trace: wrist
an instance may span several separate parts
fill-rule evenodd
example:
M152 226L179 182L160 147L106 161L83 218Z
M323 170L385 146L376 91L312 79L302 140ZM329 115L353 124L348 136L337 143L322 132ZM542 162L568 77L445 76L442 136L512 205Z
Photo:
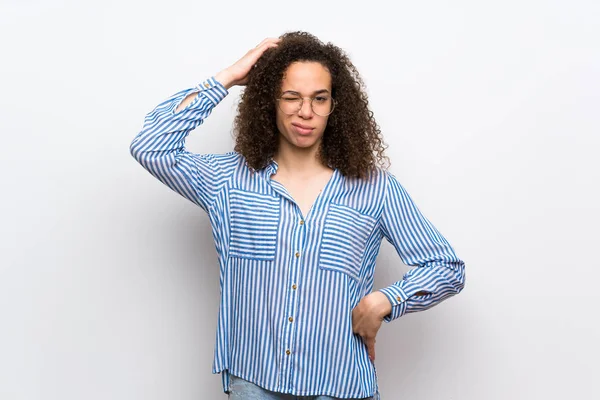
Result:
M233 86L234 86L234 78L233 80L231 73L227 70L229 69L224 69L215 75L215 80L216 80L220 83L228 90Z
M373 306L376 313L382 318L390 314L392 310L392 305L390 301L387 296L383 293L379 291L374 291L371 295L375 301Z

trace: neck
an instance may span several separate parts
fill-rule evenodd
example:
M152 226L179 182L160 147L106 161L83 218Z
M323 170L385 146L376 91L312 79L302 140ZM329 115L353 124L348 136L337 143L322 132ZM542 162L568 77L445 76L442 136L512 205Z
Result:
M330 168L322 164L317 155L318 151L318 145L303 149L290 146L289 144L282 141L277 152L276 153L273 158L278 163L278 170L285 171L287 175L290 173L296 175L313 175L324 170L330 170Z

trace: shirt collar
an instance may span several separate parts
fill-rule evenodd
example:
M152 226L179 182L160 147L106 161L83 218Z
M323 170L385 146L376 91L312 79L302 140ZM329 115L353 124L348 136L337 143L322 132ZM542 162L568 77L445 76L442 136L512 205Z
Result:
M276 161L272 158L270 158L268 163L266 167L265 168L266 174L267 172L267 177L269 177L274 174L275 174L278 168L278 165Z

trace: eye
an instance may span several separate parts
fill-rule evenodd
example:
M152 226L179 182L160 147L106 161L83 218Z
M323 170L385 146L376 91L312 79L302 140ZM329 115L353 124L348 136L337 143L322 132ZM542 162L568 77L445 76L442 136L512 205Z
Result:
M289 96L285 96L281 98L283 99L281 100L292 102L296 101L300 101L301 99L298 97Z
M328 101L329 98L324 96L319 96L314 99L318 102L324 102Z

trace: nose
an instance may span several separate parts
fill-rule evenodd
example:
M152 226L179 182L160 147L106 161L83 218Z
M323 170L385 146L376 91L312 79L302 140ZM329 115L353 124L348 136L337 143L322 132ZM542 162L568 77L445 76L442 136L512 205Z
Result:
M305 98L302 103L300 109L298 113L300 117L305 118L313 117L312 116L313 112L312 107L312 100L309 98Z

